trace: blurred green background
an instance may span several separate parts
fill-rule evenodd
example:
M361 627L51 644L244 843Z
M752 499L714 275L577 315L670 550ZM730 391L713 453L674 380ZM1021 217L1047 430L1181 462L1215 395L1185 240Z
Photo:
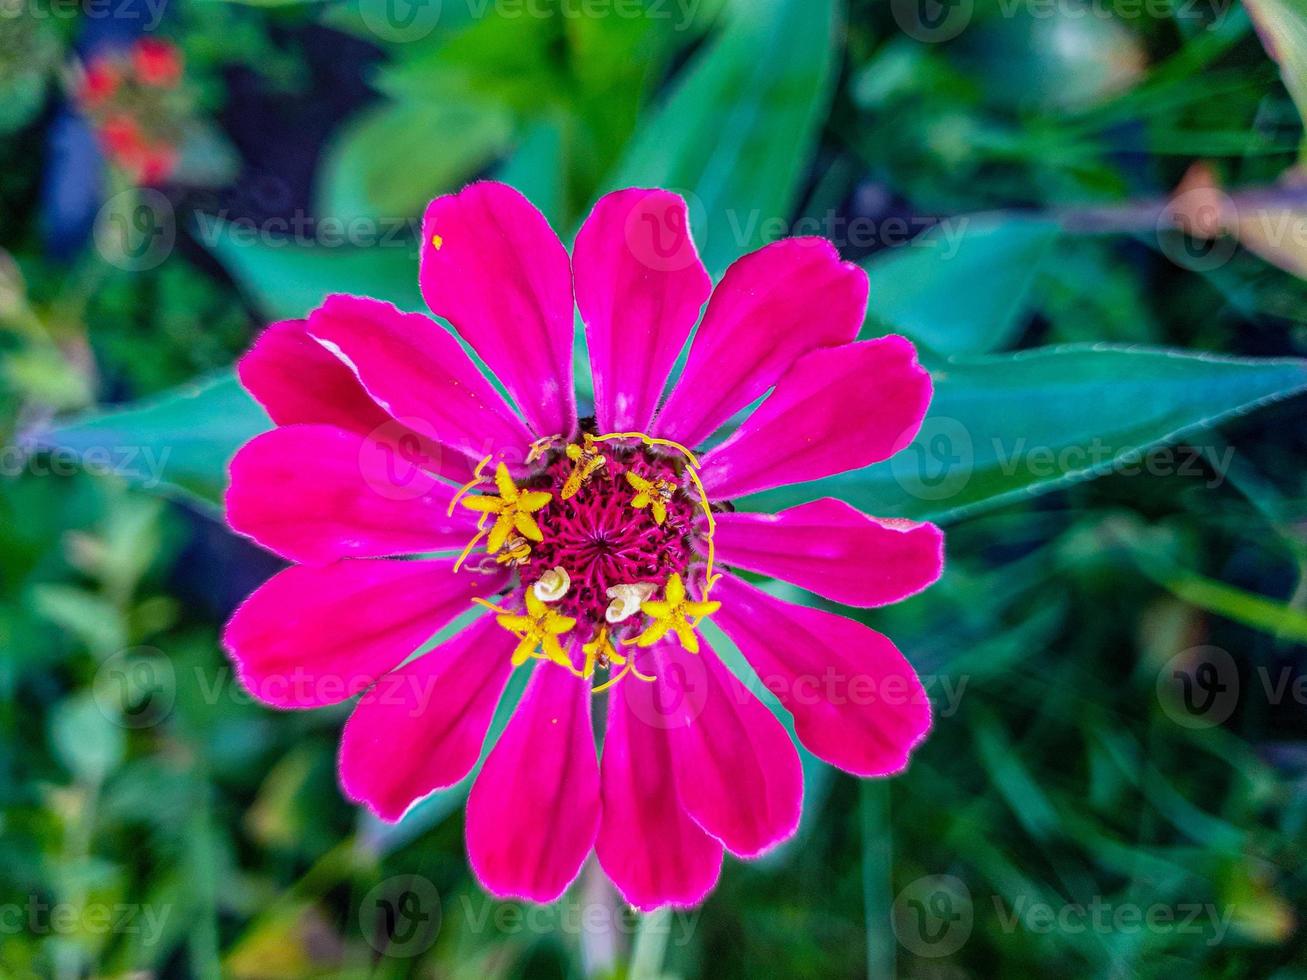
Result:
M726 977L1307 976L1300 910L1307 895L1307 432L1300 393L1307 379L1307 182L1298 173L1307 100L1307 2L1298 0L666 0L169 0L0 0L0 977ZM902 606L861 615L896 639L928 683L937 725L903 777L862 783L811 761L799 837L755 864L727 860L720 886L700 910L635 917L592 870L549 911L490 901L465 866L460 788L435 795L391 828L347 805L335 785L334 748L347 708L284 715L250 703L215 642L226 615L277 563L223 529L217 505L231 451L268 423L233 382L230 365L266 321L301 315L329 291L359 291L417 309L415 223L426 200L485 174L520 186L568 238L600 192L635 183L685 193L710 272L776 236L825 234L872 276L867 336L898 330L919 342L938 396L918 441L893 462L819 485L766 494L768 507L833 492L876 514L934 518L948 525L948 570L939 585ZM94 77L146 35L171 41L185 68L165 97L95 90ZM123 115L163 149L166 175L145 176L105 121Z

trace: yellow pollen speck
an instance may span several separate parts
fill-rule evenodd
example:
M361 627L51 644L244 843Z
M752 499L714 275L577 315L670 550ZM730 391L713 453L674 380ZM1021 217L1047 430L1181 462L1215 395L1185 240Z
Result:
M443 237L437 234L433 234L431 238L431 244L436 250L440 250L443 246L444 241Z

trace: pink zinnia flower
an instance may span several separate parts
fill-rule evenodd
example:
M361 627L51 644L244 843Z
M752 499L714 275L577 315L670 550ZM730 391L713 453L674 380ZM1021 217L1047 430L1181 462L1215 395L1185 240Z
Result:
M498 701L514 668L534 665L522 700L471 789L466 816L469 863L492 893L551 902L572 882L591 850L626 899L640 909L698 903L717 882L724 848L744 858L760 854L795 832L803 799L800 757L781 723L720 660L699 630L710 617L793 715L797 738L822 760L863 777L899 772L930 725L930 707L914 670L889 640L853 619L775 598L730 570L777 577L835 602L864 608L894 602L927 587L942 571L942 534L934 525L875 519L831 498L772 514L737 512L729 501L781 485L819 479L888 458L914 437L930 400L931 382L903 337L855 341L867 307L867 277L822 239L783 239L735 262L714 291L689 234L685 202L667 191L631 189L604 196L581 229L571 258L542 215L509 186L481 182L430 204L425 217L419 284L432 311L449 322L503 385L515 410L481 374L454 337L427 318L369 299L333 295L306 320L273 324L240 363L240 378L278 424L236 454L227 504L232 527L298 564L276 575L237 610L224 636L242 680L258 697L282 708L320 707L365 692L342 734L339 775L346 794L392 822L426 794L459 781L475 766ZM573 386L574 299L584 321L595 387L593 418L578 419ZM483 614L428 655L407 659L443 627L472 610ZM768 390L764 401L719 446L694 451ZM590 712L597 693L607 691L602 760L597 757ZM665 399L664 387L707 302L682 373Z

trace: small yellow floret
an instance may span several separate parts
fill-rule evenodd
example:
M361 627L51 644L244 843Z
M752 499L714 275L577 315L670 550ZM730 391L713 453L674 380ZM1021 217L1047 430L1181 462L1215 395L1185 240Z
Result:
M631 487L637 492L631 501L631 506L636 509L650 508L655 521L659 526L665 521L667 514L667 504L675 493L675 485L664 479L649 480L631 471L626 471L626 478Z
M549 660L571 670L575 669L557 638L571 631L576 625L576 619L558 614L538 598L532 590L526 590L525 597L527 609L525 615L508 613L497 615L497 621L500 626L519 635L521 639L512 656L513 666L519 666L534 656Z
M519 490L515 485L505 465L502 461L496 469L495 480L499 495L483 495L468 497L461 500L462 505L471 510L496 516L496 521L489 534L486 551L493 555L501 549L514 531L529 540L539 542L543 540L543 535L532 514L544 508L552 499L552 494L545 491Z
M689 601L680 574L672 573L665 587L663 601L643 601L640 609L654 621L636 638L636 645L646 648L662 638L669 632L674 631L683 647L691 653L699 653L699 643L695 628L698 620L714 613L722 606L718 601Z

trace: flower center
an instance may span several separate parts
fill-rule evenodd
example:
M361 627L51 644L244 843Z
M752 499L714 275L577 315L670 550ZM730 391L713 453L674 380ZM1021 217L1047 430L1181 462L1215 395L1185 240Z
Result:
M661 586L672 572L685 574L693 556L693 520L697 507L682 489L684 467L669 459L658 457L643 447L604 446L604 463L591 473L575 495L564 500L560 491L577 466L562 453L547 462L541 475L528 481L529 487L555 490L552 500L536 515L545 538L533 548L530 564L521 571L528 582L550 569L563 568L571 578L571 588L556 603L558 610L578 619L578 630L585 635L606 622L607 609L613 601L606 590L615 586L649 583ZM628 481L628 474L665 481L668 488L663 521L656 521L651 507L633 506L638 493Z
M597 434L588 430L576 444L548 438L534 445L528 458L536 467L515 481L501 463L494 472L495 491L461 498L463 506L482 513L477 536L464 552L460 565L484 538L487 555L481 562L516 568L519 580L501 606L483 603L499 614L499 623L520 638L515 664L532 657L550 660L588 677L599 667L622 666L609 683L631 670L642 677L630 648L648 646L672 631L687 649L698 652L694 624L718 607L706 597L712 581L712 513L697 476L697 460L686 448L638 433ZM467 491L483 484L486 459Z

